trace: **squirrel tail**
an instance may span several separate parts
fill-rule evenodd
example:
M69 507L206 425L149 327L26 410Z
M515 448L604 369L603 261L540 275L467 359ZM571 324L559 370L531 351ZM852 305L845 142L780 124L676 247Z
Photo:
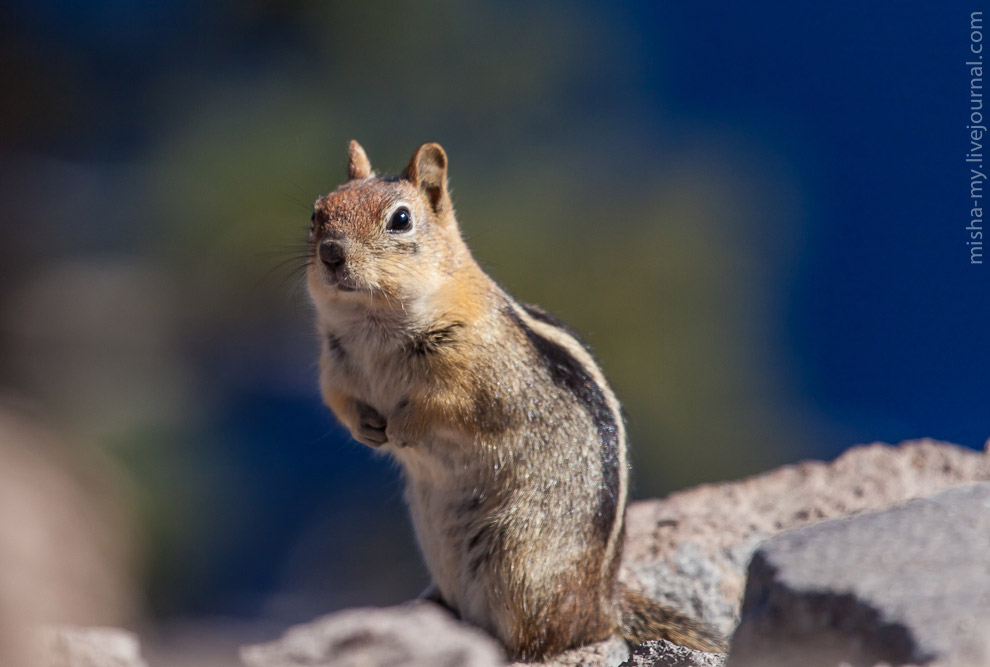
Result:
M728 651L728 641L713 628L693 619L680 612L642 595L620 584L618 592L619 634L633 645L637 645L649 640L664 639L691 649L709 652L719 652L724 653Z

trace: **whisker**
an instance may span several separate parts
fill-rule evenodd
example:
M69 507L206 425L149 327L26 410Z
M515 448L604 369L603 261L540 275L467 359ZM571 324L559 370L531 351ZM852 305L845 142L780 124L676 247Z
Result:
M288 194L283 192L282 197L289 202L298 206L304 210L308 211L312 210L312 205L308 205L300 200Z
M283 286L290 281L301 278L312 263L313 259L311 253L303 255L297 254L286 258L272 265L259 279L259 283L263 284L271 281L273 277L277 278L277 283Z
M291 178L287 177L283 178L299 190L302 195L308 195L309 191L301 186L301 185Z
M274 257L283 256L291 254L297 255L308 254L310 251L308 243L302 243L298 244L282 246L273 248L269 250L259 252L257 256L266 257Z

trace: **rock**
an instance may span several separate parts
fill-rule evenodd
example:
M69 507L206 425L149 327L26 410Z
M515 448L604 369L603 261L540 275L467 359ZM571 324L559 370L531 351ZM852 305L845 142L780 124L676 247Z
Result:
M990 480L990 454L930 440L918 440L895 446L876 444L852 448L832 463L804 462L736 482L700 486L660 499L631 504L627 519L627 542L620 576L632 586L713 625L728 635L736 625L749 557L760 543L787 529L885 507L911 498L928 496L970 482Z
M621 664L620 667L723 667L726 660L726 655L717 653L707 653L686 648L664 640L647 642L635 648L629 660Z
M140 654L139 642L136 636L129 632L114 628L93 628L56 627L44 629L38 632L39 655L35 663L40 667L148 667Z
M794 530L773 538L756 552L750 566L741 623L733 639L731 665L774 665L831 666L841 661L870 665L883 660L892 664L939 662L962 665L990 665L990 482L951 490L928 499L915 500L891 509Z
M625 582L730 634L736 624L750 557L760 543L785 530L889 506L911 498L927 496L967 483L990 479L990 454L924 439L895 446L877 444L853 448L832 463L804 462L737 482L707 485L673 494L668 498L632 503L627 516L627 540L620 576ZM438 610L415 607L347 611L289 631L284 638L271 644L243 649L242 658L249 667L317 666L321 665L436 664L451 665L502 664L492 638L457 623ZM664 642L650 642L630 652L624 641L615 639L563 653L543 664L550 666L622 667L723 665L724 655L695 652Z
M292 628L279 639L270 643L245 647L241 651L242 662L249 667L493 667L505 665L504 653L496 641L483 632L457 621L448 613L433 603L419 601L396 607L353 609L326 616L310 623Z

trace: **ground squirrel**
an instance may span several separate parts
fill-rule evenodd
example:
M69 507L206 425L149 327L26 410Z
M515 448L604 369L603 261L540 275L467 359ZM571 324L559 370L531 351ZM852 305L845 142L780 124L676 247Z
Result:
M660 637L709 652L724 650L724 641L711 629L616 583L622 546L629 471L625 429L619 403L588 348L571 329L540 308L518 303L479 267L461 237L447 187L447 155L437 143L421 145L400 177L376 176L361 145L350 142L348 181L316 202L309 237L307 279L321 341L320 378L323 398L356 440L392 455L404 469L406 498L418 540L433 580L432 597L466 620L494 634L514 658L536 659L617 634L635 643Z

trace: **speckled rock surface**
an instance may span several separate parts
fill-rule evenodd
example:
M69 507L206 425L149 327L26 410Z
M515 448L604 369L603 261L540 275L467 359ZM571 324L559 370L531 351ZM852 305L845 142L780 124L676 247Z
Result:
M708 653L689 649L664 640L648 642L634 649L629 660L621 664L620 667L724 667L726 660L726 654Z
M457 621L448 613L435 604L427 602L415 602L396 607L353 609L326 616L307 624L294 627L279 639L270 643L245 647L241 651L242 661L249 667L493 667L506 664L503 654L497 643L484 633Z
M733 638L732 666L804 665L825 667L837 664L922 663L937 660L951 664L990 665L990 482L957 488L926 499L913 500L890 509L794 530L776 537L758 549L751 561L741 623Z
M930 440L918 440L895 446L876 444L852 448L832 463L808 462L783 467L742 481L699 486L661 499L638 502L630 505L622 578L648 595L678 607L729 634L736 624L750 556L759 544L784 530L882 508L916 497L925 497L970 482L990 480L990 454Z

